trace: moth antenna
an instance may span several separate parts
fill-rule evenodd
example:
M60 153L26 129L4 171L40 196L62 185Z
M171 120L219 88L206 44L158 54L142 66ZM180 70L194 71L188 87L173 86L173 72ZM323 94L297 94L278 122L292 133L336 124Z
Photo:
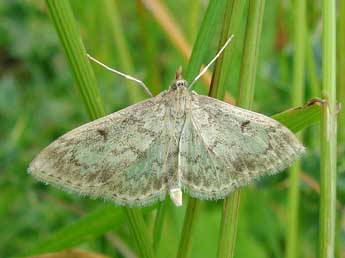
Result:
M150 97L153 97L153 95L144 82L127 74L123 73L112 68L104 64L90 55L88 54L86 54L89 59L106 69L129 80L131 80L139 84L145 91Z
M218 52L214 58L209 62L195 78L191 83L188 88L188 90L191 90L193 85L196 83L196 82L208 69L219 57L224 50L228 45L233 38L235 36L232 34L225 43L222 47Z

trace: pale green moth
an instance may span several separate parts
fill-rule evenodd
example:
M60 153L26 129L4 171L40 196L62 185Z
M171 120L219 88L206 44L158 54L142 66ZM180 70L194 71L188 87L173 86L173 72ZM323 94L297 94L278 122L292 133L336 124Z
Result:
M164 199L168 192L176 207L182 205L182 189L193 197L204 200L214 200L224 198L237 188L252 182L258 177L277 173L291 164L305 149L291 131L276 121L266 116L234 106L210 97L200 95L190 90L192 86L221 53L230 41L231 37L216 56L194 80L189 87L187 82L182 79L181 71L177 72L176 79L167 91L163 91L158 95L114 113L81 126L63 135L43 150L30 164L29 171L37 179L74 193L113 201L119 205L142 206ZM139 80L105 66L98 61L90 57L94 61L122 76L139 83L152 96L145 84Z

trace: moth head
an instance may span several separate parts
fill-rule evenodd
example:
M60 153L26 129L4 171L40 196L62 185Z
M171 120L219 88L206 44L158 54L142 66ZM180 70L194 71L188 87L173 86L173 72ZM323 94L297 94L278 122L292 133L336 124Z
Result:
M184 89L188 87L188 82L182 79L180 80L176 80L171 84L170 89L175 90L184 88L182 89Z
M175 90L179 89L186 88L188 87L188 83L187 81L183 79L182 74L182 68L181 66L177 69L176 73L176 77L175 81L171 84L170 89Z

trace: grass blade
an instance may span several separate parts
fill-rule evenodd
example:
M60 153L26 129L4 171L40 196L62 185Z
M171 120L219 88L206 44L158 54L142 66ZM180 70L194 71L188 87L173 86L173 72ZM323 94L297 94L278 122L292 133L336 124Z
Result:
M53 252L70 248L92 239L96 237L100 236L108 231L113 228L120 226L124 221L124 213L122 209L118 209L112 204L107 205L103 205L93 211L92 211L80 219L56 232L52 235L42 240L37 242L30 251L25 254L25 256L43 253Z
M106 0L102 0L97 4L102 6L103 11L108 19L112 34L112 38L115 45L117 54L121 68L120 70L130 75L135 76L130 50L128 49L128 45L124 36L125 34L122 28L124 27L121 21L118 5L116 0L110 1ZM126 84L129 95L129 99L130 103L136 103L142 100L147 97L143 90L144 89L139 88L137 83L132 82L129 80L123 80Z
M219 22L224 12L226 1L223 0L219 1L211 1L208 7L203 20L191 54L188 66L185 75L185 79L190 82L195 78L199 71L204 60L206 53L210 50L206 47L210 44L214 38L215 34L215 28Z
M158 249L161 238L162 233L164 224L164 220L167 208L167 200L160 202L160 204L158 206L155 221L153 232L153 240L154 250L157 251Z
M304 44L305 50L305 56L307 80L308 80L310 89L310 93L312 97L321 97L321 87L319 75L317 68L316 57L315 59L314 52L313 44L312 42L310 32L307 26L306 21L305 24L306 28L305 30L306 34L305 35L305 39L306 43ZM314 127L316 128L313 128L309 131L310 135L308 141L309 139L309 144L308 144L311 148L315 150L319 150L320 146L319 136L320 134L320 128L318 127Z
M304 54L305 50L306 20L306 5L305 0L294 1L293 7L295 16L294 19L294 53L293 76L293 84L291 98L292 96L292 105L294 106L303 104L304 98L304 86L305 56ZM287 208L288 218L286 232L286 247L285 258L294 258L298 256L298 246L299 206L300 195L299 191L300 181L300 173L301 165L300 160L296 160L289 170L289 180L288 201ZM298 134L299 139L302 139L302 135Z
M257 55L259 47L262 23L265 1L263 0L259 0L255 1L249 1L249 6L245 41L241 71L240 92L238 102L239 106L250 109L252 104L254 93L256 71L257 59ZM224 200L224 204L221 223L221 228L218 249L218 258L229 257L233 257L235 252L235 243L236 239L240 197L240 190L231 193L229 197Z
M91 118L94 119L105 115L104 107L98 90L94 74L89 62L86 56L86 52L81 39L69 2L66 0L46 0L46 3L53 22L58 33L71 68L76 79L78 87L82 95L86 107ZM150 239L143 219L141 213L137 210L125 208L131 227L131 229L137 242L139 251L142 257L154 257L153 249L149 239Z
M230 71L233 61L234 51L236 51L236 46L239 42L241 29L241 24L243 21L243 15L246 4L246 1L231 0L233 1L228 1L226 9L227 10L224 20L223 24L223 28L221 32L221 39L222 39L219 43L219 47L221 47L229 37L232 33L234 36L233 42L225 49L224 53L215 64L214 75L212 79L211 87L209 95L219 99L224 99L225 89L224 85L228 82ZM214 94L217 92L217 95Z
M345 108L345 73L342 71L345 66L345 1L339 1L339 11L337 29L338 29L337 38L337 93L338 101L343 109ZM341 130L339 126L338 135L338 143L345 144L345 130ZM338 114L338 125L345 125L345 114L344 110ZM344 154L345 148L344 145L342 149Z
M320 207L320 249L319 254L321 258L329 258L334 257L335 231L336 207L336 166L337 160L336 147L337 127L336 94L336 21L336 0L322 0L323 29L322 38L322 54L323 58L322 65L322 79L323 77L322 90L323 97L327 102L323 106L321 114L321 136L320 187L321 192Z
M287 110L277 114L273 115L272 118L278 121L283 124L293 132L296 133L307 127L320 121L321 109L320 102L311 102L302 107L299 107Z
M86 51L84 47L79 33L68 1L64 0L62 1L46 0L47 5L53 22L58 33L71 69L77 83L78 89L82 96L87 111L91 119L95 119L105 115L104 106L101 99L94 73L86 57Z
M342 109L338 115L338 157L345 157L345 132L344 128L345 122L345 110L344 112L345 104L345 74L343 71L343 67L345 67L345 1L338 1L338 11L337 36L337 96L338 102ZM344 229L341 225L344 220L345 216L345 212L338 212L337 216L336 229L337 230L336 237L335 256L339 258L345 253L345 249L344 240L342 236ZM339 161L338 168L339 174L344 171L345 165L345 160L343 159Z
M134 238L140 254L140 257L147 258L151 258L155 257L153 247L151 243L149 234L144 221L140 210L136 208L125 208L125 211L130 225L130 229Z
M197 33L198 24L198 20L200 12L201 2L200 0L196 0L192 1L188 1L188 5L187 7L188 11L188 15L187 30L188 30L187 34L189 41L189 42L193 42Z
M142 41L143 39L144 54L147 72L147 85L149 85L154 96L160 93L162 89L161 84L161 80L159 72L157 68L159 65L158 61L159 45L158 47L159 41L159 36L155 33L149 33L155 29L153 22L149 16L141 0L136 0L136 8L138 15L138 20L140 28Z
M177 255L178 258L183 258L188 257L191 249L192 241L192 233L193 233L196 221L200 208L201 202L195 198L189 197L188 205L184 219L183 227Z

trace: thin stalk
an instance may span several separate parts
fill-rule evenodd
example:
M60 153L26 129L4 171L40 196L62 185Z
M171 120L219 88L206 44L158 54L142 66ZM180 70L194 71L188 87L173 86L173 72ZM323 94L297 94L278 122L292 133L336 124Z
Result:
M66 0L45 0L54 25L57 31L70 66L76 80L78 88L81 93L85 106L91 119L96 119L105 115L104 107L97 85L94 73L86 56L85 48L82 42L72 10L68 1ZM140 253L140 257L154 257L154 253L146 227L140 211L133 209L125 208L130 225Z
M97 3L102 4L105 15L109 20L111 35L116 48L117 55L121 66L118 70L133 76L135 77L133 65L132 60L129 48L128 50L128 45L124 36L125 34L123 30L124 27L121 21L121 17L120 17L118 5L116 0L109 1L107 0L103 0ZM128 86L127 88L129 95L129 99L130 103L135 103L139 101L144 99L144 92L134 83L128 80L124 80L124 82Z
M76 81L78 89L81 94L84 101L84 104L89 116L92 120L105 115L105 111L97 85L96 79L92 69L86 57L86 51L81 39L69 2L66 0L59 1L55 0L46 0L49 12L62 44L70 66Z
M338 125L345 125L345 110L344 112L345 106L345 74L343 70L345 66L345 1L338 1L339 7L338 23L337 30L337 70L338 68L337 77L337 89L338 101L341 105L343 110L338 115ZM340 154L345 153L345 132L344 128L339 127L338 134L338 143L342 143L342 148Z
M188 1L187 3L188 7L188 14L187 18L188 18L187 26L188 36L189 42L193 42L197 33L198 20L200 11L200 7L201 1L199 0L194 0L192 1Z
M130 229L134 238L136 244L139 250L140 257L147 258L151 258L155 257L154 251L151 243L149 234L142 216L142 214L140 210L135 208L125 208L125 209L130 226Z
M184 221L181 237L177 255L177 258L184 258L189 257L190 249L191 251L192 240L191 236L193 231L194 231L195 225L195 221L200 209L201 203L200 201L194 198L189 198L187 209L185 216Z
M312 97L320 97L321 95L320 84L320 80L318 74L316 60L313 50L313 45L310 33L308 30L306 22L304 22L306 28L305 29L305 45L304 43L305 51L305 59L308 78L310 86L311 96Z
M342 108L342 111L338 113L338 157L344 157L345 151L345 132L344 128L345 122L345 74L343 70L345 66L345 1L338 1L338 8L339 10L337 28L337 96L338 102ZM342 238L342 233L344 229L344 226L342 226L342 218L345 214L345 210L343 209L338 213L337 222L336 247L336 257L339 258L345 253L344 241Z
M336 94L336 6L336 0L322 0L323 31L322 36L322 54L323 58L322 65L322 76L323 74L322 92L323 98L326 102L322 109L321 116L321 136L320 187L321 194L320 199L320 249L319 253L321 258L330 258L334 257L335 234L336 204L336 170L337 156L336 152L337 144L337 127Z
M242 63L241 67L240 92L238 101L238 105L245 108L251 108L253 100L255 83L257 60L260 40L265 1L263 0L250 0L249 5L246 30ZM218 247L218 258L230 257L234 257L237 231L238 218L240 199L240 191L238 190L230 194L230 196L224 200L223 212L222 215L220 235Z
M304 102L304 91L305 57L305 46L306 24L306 4L305 0L295 0L293 5L294 21L294 51L293 78L292 92L291 97L292 106L301 106ZM300 171L301 167L300 161L296 161L290 169L289 178L288 207L288 216L286 236L286 247L285 258L293 258L298 257L298 230L299 222L298 224L299 203L300 195L299 191L300 179ZM303 135L299 134L298 137L301 139Z
M153 242L154 250L157 252L159 245L163 229L164 224L164 220L166 212L167 206L167 202L166 200L162 202L161 202L158 207L157 210L154 227L153 232Z
M160 71L158 63L159 40L157 36L160 34L155 33L151 33L154 29L152 22L152 20L148 14L141 0L136 0L136 8L138 15L138 26L140 26L141 36L143 41L144 57L145 57L144 62L146 64L147 74L147 85L149 85L153 95L158 95L161 91L161 84Z
M287 56L284 52L283 50L287 42L287 31L288 29L285 22L287 20L286 17L286 12L285 3L287 2L280 1L279 4L277 16L277 33L275 45L276 50L279 52L278 57L279 62L278 65L279 76L282 81L289 81L291 75L290 68L290 64L288 60L287 61Z
M224 9L226 5L226 0L221 0L217 1L211 1L207 9L203 20L196 40L192 51L187 69L184 75L185 79L190 82L194 79L199 72L201 66L204 60L203 60L206 54L209 50L209 48L204 46L209 46L216 35L216 31L215 28L220 21L224 12Z
M319 79L317 68L316 61L313 50L313 46L311 36L309 31L308 30L306 22L305 23L306 28L305 39L306 43L305 44L305 53L307 76L310 88L311 97L321 97L321 93L320 78ZM319 149L320 145L320 141L318 140L320 133L320 128L318 127L313 127L309 129L310 134L309 139L309 145L314 149L320 150Z
M238 216L239 212L240 198L240 190L238 190L232 193L231 193L229 197L224 201L222 215L220 236L218 244L218 252L217 257L220 258L234 257L236 239L237 235Z
M226 87L222 87L228 82L230 72L234 59L233 57L236 50L236 46L240 40L240 36L241 26L243 19L243 15L246 4L247 1L235 0L230 0L227 2L226 13L224 18L223 27L221 33L221 39L222 39L219 43L219 48L226 40L232 34L234 35L234 39L232 43L228 46L224 53L215 64L214 75L211 83L209 96L213 96L219 99L224 99ZM218 95L214 95L216 91Z

